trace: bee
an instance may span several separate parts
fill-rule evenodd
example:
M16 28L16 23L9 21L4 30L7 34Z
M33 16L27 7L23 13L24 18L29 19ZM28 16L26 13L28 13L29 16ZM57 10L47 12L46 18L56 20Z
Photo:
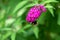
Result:
M32 22L33 25L36 25L37 23L37 21Z

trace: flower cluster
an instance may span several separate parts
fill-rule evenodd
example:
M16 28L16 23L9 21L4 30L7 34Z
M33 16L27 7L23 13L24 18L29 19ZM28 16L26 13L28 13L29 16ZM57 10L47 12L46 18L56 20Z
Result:
M26 17L26 21L30 22L34 22L37 18L38 19L42 12L46 12L46 8L42 5L36 5L31 8L30 9Z

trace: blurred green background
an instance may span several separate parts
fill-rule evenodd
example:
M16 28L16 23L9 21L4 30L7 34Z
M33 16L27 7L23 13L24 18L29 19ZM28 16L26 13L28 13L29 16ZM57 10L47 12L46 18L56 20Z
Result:
M60 40L60 0L0 0L0 40ZM45 6L47 10L47 12L46 13L42 13L42 15L38 18L37 23L38 24L34 25L30 23L29 24L26 20L26 16L29 10L32 6L36 5L39 4L45 5Z

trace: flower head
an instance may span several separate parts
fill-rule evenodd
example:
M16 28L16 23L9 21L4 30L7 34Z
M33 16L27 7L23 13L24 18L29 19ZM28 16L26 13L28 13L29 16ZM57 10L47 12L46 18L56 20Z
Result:
M26 17L26 21L30 22L34 22L37 18L38 19L42 12L46 12L46 8L42 5L36 5L32 7L29 11Z

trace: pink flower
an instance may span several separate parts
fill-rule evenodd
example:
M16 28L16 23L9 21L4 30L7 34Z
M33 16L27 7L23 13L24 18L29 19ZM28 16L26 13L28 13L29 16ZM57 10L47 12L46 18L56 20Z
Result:
M26 21L30 22L34 22L37 18L38 19L42 12L46 12L46 8L42 5L37 5L36 7L36 5L32 7L29 11L26 17Z

